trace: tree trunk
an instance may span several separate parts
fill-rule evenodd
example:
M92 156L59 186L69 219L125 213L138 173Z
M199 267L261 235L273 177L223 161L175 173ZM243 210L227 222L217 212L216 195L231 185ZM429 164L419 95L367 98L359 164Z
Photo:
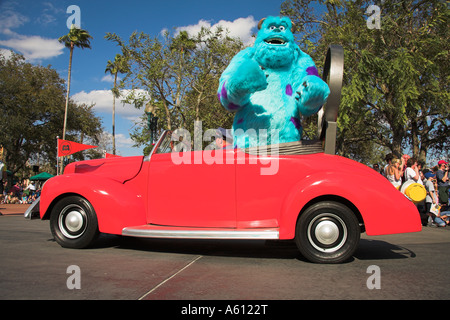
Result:
M70 93L71 75L72 61L74 45L75 44L71 43L70 53L69 62L68 76L67 91L66 98L65 111L63 129L63 135L62 139L65 140L67 121L68 112L69 98ZM61 157L60 173L62 174L64 169L63 166L64 160L63 162L64 157Z
M164 108L166 113L167 123L167 130L172 130L170 114L170 110L169 109L166 101L164 101Z
M69 99L70 90L71 80L71 73L72 63L73 51L74 47L73 42L71 45L69 61L68 77L67 92L66 97L65 112L63 130L63 135L62 139L64 140L65 138L67 122L67 118Z
M116 88L117 76L118 72L116 72L114 76L114 84L113 97L113 101L112 120L112 133L113 151L113 155L116 155L116 151L115 136L115 92Z
M396 128L391 126L392 130L392 152L394 156L395 157L399 159L401 158L402 154L402 143L404 135L402 128Z

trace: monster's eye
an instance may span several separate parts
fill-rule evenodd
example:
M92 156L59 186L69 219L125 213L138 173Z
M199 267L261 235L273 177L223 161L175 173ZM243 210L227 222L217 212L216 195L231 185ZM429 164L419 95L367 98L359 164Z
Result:
M269 28L271 31L276 29L276 27L274 26L270 26L270 28Z
M280 31L284 31L285 29L285 27L284 26L280 26L279 29Z

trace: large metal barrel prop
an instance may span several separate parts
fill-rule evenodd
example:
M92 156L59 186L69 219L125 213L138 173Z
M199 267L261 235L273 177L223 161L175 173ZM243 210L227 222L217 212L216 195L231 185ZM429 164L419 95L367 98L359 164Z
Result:
M327 53L324 66L322 79L329 85L330 91L327 101L318 114L318 136L323 141L324 147L324 152L327 154L335 154L336 145L337 123L337 119L341 97L341 92L343 80L344 62L344 52L342 46L338 45L331 45L328 50Z

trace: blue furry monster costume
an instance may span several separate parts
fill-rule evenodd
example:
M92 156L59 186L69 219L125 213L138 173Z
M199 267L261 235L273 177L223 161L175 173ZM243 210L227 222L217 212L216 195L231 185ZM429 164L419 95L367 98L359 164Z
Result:
M295 42L292 31L293 25L290 19L286 17L273 17L269 16L258 23L259 30L253 47L248 47L237 54L232 60L221 76L218 91L218 97L222 105L228 110L236 113L233 124L234 146L240 148L289 142L301 140L302 130L300 114L304 116L309 116L317 112L325 102L330 92L328 86L319 76L318 71L311 57L302 51ZM267 131L267 137L260 135ZM276 130L277 134L270 134Z

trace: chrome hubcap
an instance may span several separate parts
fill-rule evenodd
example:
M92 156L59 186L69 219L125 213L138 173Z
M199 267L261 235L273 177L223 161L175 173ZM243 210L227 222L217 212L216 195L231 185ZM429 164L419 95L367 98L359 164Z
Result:
M339 235L339 229L337 225L330 221L322 221L317 224L317 225L315 229L315 235L317 240L321 243L326 244L324 245L329 245L335 242L337 239Z
M335 214L329 213L323 213L314 218L308 225L308 239L311 245L316 249L322 252L326 252L328 253L337 251L344 245L348 237L347 228L343 220Z
M78 205L73 204L64 208L61 212L59 216L58 224L60 229L64 236L70 239L75 239L83 234L87 226L86 221L86 214L84 210Z
M76 211L71 211L73 212L69 212L66 217L65 222L67 229L72 232L76 232L79 231L82 226L83 222L83 217L80 212Z

